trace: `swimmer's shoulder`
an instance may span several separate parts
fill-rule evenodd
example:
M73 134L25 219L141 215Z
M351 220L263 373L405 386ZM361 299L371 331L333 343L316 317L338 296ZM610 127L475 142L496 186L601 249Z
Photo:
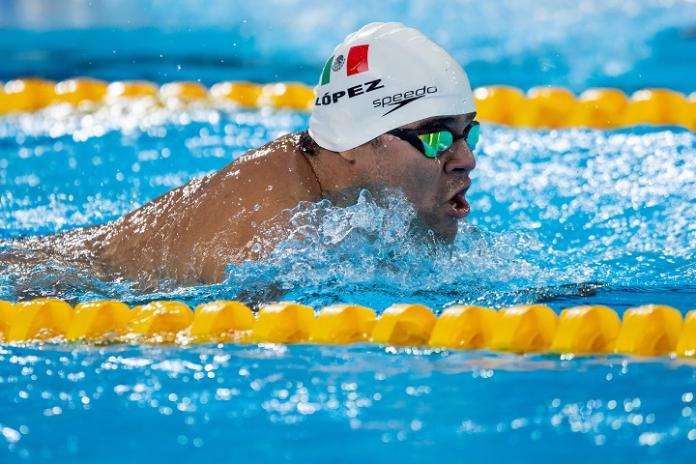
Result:
M282 136L258 148L248 152L230 164L220 173L227 179L233 178L246 182L250 181L257 185L261 184L268 189L268 196L274 190L279 195L284 194L301 201L308 200L312 201L320 198L320 190L316 184L316 178L309 163L299 145L300 133L291 133Z
M238 162L247 162L255 160L263 160L272 158L285 159L302 153L300 146L300 133L291 133L279 137L257 148L250 150L237 159Z

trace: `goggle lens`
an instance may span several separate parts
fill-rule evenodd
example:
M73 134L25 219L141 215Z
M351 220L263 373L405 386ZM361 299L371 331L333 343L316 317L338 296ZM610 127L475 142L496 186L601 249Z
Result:
M426 157L431 158L435 158L443 151L452 146L453 142L453 135L448 131L439 131L437 132L422 134L418 136L422 143Z
M480 130L480 124L473 124L470 128L467 134L466 141L469 148L473 151L477 145L479 140Z
M451 147L454 142L454 137L451 132L445 130L417 135L423 145L423 150L426 157L431 158L435 158L445 150ZM474 150L478 142L480 133L480 125L476 123L469 126L468 131L466 134L466 142L470 149Z

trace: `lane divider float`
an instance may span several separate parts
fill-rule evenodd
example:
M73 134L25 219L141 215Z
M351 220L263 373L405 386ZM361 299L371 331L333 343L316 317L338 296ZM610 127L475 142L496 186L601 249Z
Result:
M445 308L438 317L429 307L418 304L394 304L379 315L372 309L360 305L342 304L328 306L317 312L311 307L293 302L266 303L255 313L245 304L235 301L215 301L199 305L195 310L178 301L156 301L131 308L119 301L95 301L78 304L74 307L59 299L42 298L19 303L0 301L0 341L7 343L63 342L100 344L115 343L172 344L220 343L335 344L368 343L400 347L428 347L461 350L484 349L522 354L547 352L580 355L615 353L642 356L673 356L696 359L696 309L683 316L677 309L664 305L645 305L625 310L622 320L612 308L599 305L578 306L565 309L558 315L548 306L541 304L519 305L498 310L474 305L461 305Z
M581 127L607 129L643 124L662 125L678 125L696 131L696 91L688 96L666 88L647 88L636 91L630 97L617 88L589 88L577 96L566 88L555 86L540 86L529 89L526 93L514 87L502 85L480 86L473 91L479 118L484 121L518 127L543 128L566 128ZM242 108L258 108L267 107L300 111L311 111L315 99L312 87L296 82L282 82L263 85L244 81L228 81L217 83L209 89L198 82L187 81L166 83L160 86L149 81L119 81L110 83L96 79L81 77L58 82L37 78L23 78L10 81L0 86L0 114L36 111L55 104L68 104L86 107L144 98L165 106L178 106L196 103L212 104L230 103Z

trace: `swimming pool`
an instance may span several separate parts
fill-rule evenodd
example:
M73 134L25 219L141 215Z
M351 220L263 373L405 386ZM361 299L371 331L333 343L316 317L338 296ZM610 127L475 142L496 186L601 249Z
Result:
M129 459L186 460L317 461L396 460L546 461L687 462L696 454L695 370L687 361L606 356L570 360L550 355L517 355L355 345L347 347L291 345L173 347L36 345L0 347L0 457L2 461L119 462ZM283 299L318 307L337 302L359 303L380 311L395 302L420 302L437 310L461 302L497 307L542 301L556 310L580 304L605 304L619 311L646 303L669 304L684 313L696 306L694 252L696 241L696 165L694 133L679 127L639 127L607 131L580 129L530 130L485 124L470 194L472 213L452 248L411 242L406 231L413 210L397 194L389 208L379 207L366 194L356 206L340 210L327 204L307 205L287 213L312 220L302 243L288 238L267 261L230 266L228 280L216 286L182 287L169 283L147 293L124 281L102 282L86 273L47 262L36 268L8 268L0 276L0 299L17 300L48 294L74 302L114 297L133 305L157 299L174 299L192 304L223 298L259 302ZM0 117L0 239L42 234L109 221L195 176L220 168L246 151L280 135L307 127L307 114L288 111L150 107L143 105L85 113L55 107L36 114ZM607 40L617 29L625 35L589 57L577 39L585 29L559 12L524 3L531 16L550 15L558 26L529 37L535 22L517 19L515 2L502 2L485 14L501 13L494 31L478 27L480 41L469 47L456 34L457 21L440 24L415 6L408 13L414 25L438 32L460 55L476 85L502 82L523 86L554 82L579 90L601 83L630 91L647 83L636 76L644 68L652 85L663 84L684 92L693 91L693 83L680 67L685 55L672 59L662 50L682 50L693 62L696 52L685 28L694 18L689 3L587 2L585 17L596 20L587 33ZM322 61L335 38L324 49L297 33L275 48L287 30L260 27L261 12L245 10L253 27L263 31L253 40L240 31L241 61L248 63L254 53L264 57L255 67L234 66L232 74L262 81L304 79L292 62ZM171 63L131 62L103 59L92 75L103 78L149 77L160 82L187 76L169 74ZM20 48L51 40L50 50L66 49L74 32L26 32ZM224 72L185 60L181 72L198 73L210 85ZM50 54L39 62L44 76L59 79L68 71ZM191 15L202 23L195 36L220 44L209 16ZM153 35L168 35L143 26L117 54ZM94 27L79 32L109 41L120 35ZM378 14L398 18L402 5L389 3ZM75 54L95 58L103 48L86 46ZM18 74L28 63L17 57L7 67ZM337 19L341 4L321 11ZM362 22L374 18L357 15L344 21ZM4 48L15 34L0 34ZM187 52L179 40L169 51ZM497 61L489 55L497 47L503 52ZM317 71L307 64L307 83ZM174 14L175 23L191 11ZM635 14L616 15L632 6Z

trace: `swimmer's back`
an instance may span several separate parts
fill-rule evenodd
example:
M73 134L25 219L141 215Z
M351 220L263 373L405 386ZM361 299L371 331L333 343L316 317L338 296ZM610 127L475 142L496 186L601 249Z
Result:
M219 171L196 179L155 199L117 220L103 225L71 231L57 235L32 238L33 249L59 256L68 242L72 253L87 257L99 274L112 279L119 276L144 283L170 279L185 283L212 283L224 280L224 271L227 266L254 257L248 243L275 219L282 210L293 208L301 201L317 201L320 197L320 190L310 166L297 146L298 134L290 134L249 152Z

